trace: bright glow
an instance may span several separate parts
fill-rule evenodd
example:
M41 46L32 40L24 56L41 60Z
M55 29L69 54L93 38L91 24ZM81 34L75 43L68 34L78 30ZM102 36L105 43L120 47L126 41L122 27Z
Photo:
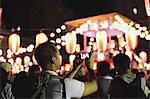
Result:
M52 32L51 34L50 32L50 37L52 37L52 39L55 35L56 34Z
M135 16L138 12L137 8L133 8L133 14L135 14Z
M138 28L140 27L140 24L135 24L135 27Z
M60 45L59 45L56 46L60 51L61 47Z
M48 41L48 38L46 34L42 32L40 32L40 33L36 35L36 47L40 44L45 42Z
M69 62L72 67L73 65L73 60L75 59L75 55L70 55L69 58Z
M61 45L64 46L65 46L66 43L65 42L61 42Z
M117 20L121 17L119 15L115 15L115 19Z
M17 28L17 31L20 31L21 29L21 27L19 25Z
M60 33L61 31L60 27L59 29L58 27L56 30L56 33Z
M70 32L72 33L67 33L66 36L66 49L67 53L73 54L75 52L76 44L76 32Z
M110 48L115 48L115 40L111 40L110 43Z
M128 24L131 26L135 25L134 24L134 22L132 21Z
M27 67L30 61L30 57L29 56L25 56L24 59L24 65L27 65Z
M0 57L3 53L2 49L1 48L0 51Z
M0 58L0 62L6 62L6 60L2 55Z
M150 16L150 0L144 0L145 2L145 6L147 15Z
M96 42L93 42L93 50L96 51L97 50L97 46Z
M91 46L87 46L87 52L91 52L91 48L93 48Z
M129 50L128 49L125 53L128 57L129 55L129 57L132 62L132 52Z
M63 66L61 66L61 70L63 70L64 72L65 68L64 66Z
M134 59L140 63L143 61L136 55L134 55Z
M141 70L144 66L140 63L139 62L138 66Z
M97 57L98 61L104 61L105 59L104 53L98 53Z
M65 71L70 71L71 69L71 65L69 64L65 64Z
M9 49L14 53L19 49L20 45L20 36L19 35L14 33L15 34L11 34L9 37Z
M124 47L125 45L124 41L125 43L124 38L125 37L120 37L119 39L118 37L118 42L120 47Z
M150 70L150 62L149 64L145 63L144 62L144 67L146 67L146 70Z
M11 54L7 54L7 58L11 58L13 56Z
M134 50L136 48L138 44L138 38L136 34L135 28L130 28L127 33L125 33L127 45Z
M8 59L8 62L12 64L13 66L14 62L14 60L15 59L12 58Z
M20 65L22 64L22 60L21 57L17 57L15 61L15 64Z
M31 44L27 47L27 51L30 52L32 52L34 48L34 46L35 45Z
M145 64L146 61L147 63L147 53L145 51L141 51L139 54L139 56Z
M22 48L23 53L24 53L28 50L26 48Z
M37 61L36 60L34 54L32 57L33 64L38 65Z
M106 51L107 47L107 33L104 31L98 31L96 34L96 40L97 46L99 51L104 51L102 52Z
M145 39L148 40L150 40L150 34L146 35Z
M55 44L55 41L54 40L50 40L50 42Z
M97 70L97 63L95 62L94 61L93 70Z
M93 43L91 42L87 43L90 45L93 45Z
M76 47L76 52L80 52L80 44L77 44Z
M143 31L140 35L140 38L144 38L145 37L145 33Z
M148 30L147 29L147 27L143 26L142 29L144 31Z
M65 24L64 26L63 24L61 27L62 30L65 30L66 28Z
M90 41L93 42L94 40L94 38L90 38Z
M61 40L64 41L66 40L64 39L66 39L64 35L62 37L61 35Z
M57 44L61 43L61 39L59 38L57 38L56 41L56 43L59 43Z
M31 62L29 62L28 65L31 66L34 64Z

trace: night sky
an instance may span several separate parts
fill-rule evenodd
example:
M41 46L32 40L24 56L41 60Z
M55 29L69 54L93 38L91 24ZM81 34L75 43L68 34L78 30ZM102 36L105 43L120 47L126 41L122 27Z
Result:
M56 30L55 29L66 21L93 16L117 11L118 12L127 17L130 18L136 22L140 22L147 25L148 23L148 29L150 25L146 19L146 15L144 5L144 0L2 0L3 16L2 14L3 19L3 23L5 27L5 28L9 29L18 27L19 26L24 30L21 35L24 36L33 36L40 31L39 30L39 29L44 28L49 28L49 32L50 31ZM149 52L150 47L148 42L140 39L138 49L141 50L145 49ZM139 11L137 15L133 15L132 11L133 7L137 7ZM35 31L28 31L30 30L34 29L33 30ZM34 30L38 29L37 30L37 31Z

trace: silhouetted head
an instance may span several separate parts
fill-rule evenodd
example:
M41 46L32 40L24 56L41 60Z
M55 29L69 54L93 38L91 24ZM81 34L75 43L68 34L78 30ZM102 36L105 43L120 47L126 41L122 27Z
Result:
M49 42L47 42L40 44L35 50L35 59L36 59L38 63L41 67L43 70L49 69L55 71L60 68L61 62L60 58L59 57L60 53L58 49L53 43Z
M99 76L104 76L109 75L110 71L110 64L109 63L105 61L101 61L100 63L99 61L97 65L98 71Z
M129 70L130 62L130 58L125 54L120 53L116 55L113 59L113 63L115 67L115 68L120 75L122 75L126 73L127 71L128 68Z

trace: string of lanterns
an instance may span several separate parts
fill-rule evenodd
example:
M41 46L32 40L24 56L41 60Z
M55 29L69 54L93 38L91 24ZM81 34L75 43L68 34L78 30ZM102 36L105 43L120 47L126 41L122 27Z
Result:
M61 45L66 47L66 51L69 55L70 54L69 62L71 63L67 64L61 68L60 72L63 72L63 70L69 71L71 67L72 65L73 67L73 61L75 57L73 54L76 50L76 52L80 52L80 44L76 44L77 41L76 36L78 33L82 34L86 31L90 30L94 30L98 31L96 33L96 41L95 43L94 40L95 38L91 37L90 40L90 42L88 44L93 47L93 50L97 51L98 49L97 60L98 61L106 60L105 59L105 54L108 48L110 52L114 54L114 56L120 52L117 50L115 50L115 44L116 42L112 40L109 42L110 46L108 47L108 39L107 41L108 36L105 30L102 29L107 28L108 28L108 22L104 21L100 24L102 25L100 31L98 28L97 22L92 23L92 21L87 21L87 22L83 24L78 28L68 33L65 34L67 35L63 35L59 38L56 38L56 40L50 40L51 42L55 42L58 44L56 48L61 49ZM109 28L112 29L114 28L125 33L125 40L122 34L117 36L118 40L119 48L121 51L124 46L126 48L126 52L125 52L132 60L132 55L133 55L135 60L139 62L139 66L142 66L139 68L143 68L143 64L147 69L150 69L150 64L145 62L147 62L147 53L142 51L138 56L132 51L130 50L134 50L137 46L138 44L138 40L137 36L141 36L139 37L144 38L147 40L150 40L150 34L146 27L140 27L140 25L139 24L129 23L129 25L124 22L119 16L115 16L116 20L118 20L117 22L113 22L111 26ZM32 60L29 56L25 56L23 60L18 56L14 61L13 56L14 53L17 57L17 55L22 54L27 52L32 53L35 47L36 47L40 44L45 42L48 41L48 38L46 34L41 31L36 36L36 43L35 45L31 44L25 48L20 47L20 38L18 34L14 33L9 36L9 48L7 51L7 58L6 60L3 56L2 57L3 53L2 49L0 49L0 61L7 61L13 64L13 72L16 73L23 70L28 71L28 66L32 66L33 64L37 64L36 60L35 60L34 56L32 56ZM62 25L61 28L57 28L55 32L60 33L67 28L65 27L67 26L63 25ZM56 33L52 32L48 35L52 38L55 37ZM93 69L96 69L96 62L93 67ZM91 47L88 48L87 51L90 51ZM20 30L20 28L17 29ZM126 39L126 43L125 41Z

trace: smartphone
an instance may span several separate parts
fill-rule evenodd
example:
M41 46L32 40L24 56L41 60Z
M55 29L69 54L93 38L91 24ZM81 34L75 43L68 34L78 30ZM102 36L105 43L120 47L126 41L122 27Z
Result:
M81 52L80 55L81 59L89 58L90 57L89 52Z

